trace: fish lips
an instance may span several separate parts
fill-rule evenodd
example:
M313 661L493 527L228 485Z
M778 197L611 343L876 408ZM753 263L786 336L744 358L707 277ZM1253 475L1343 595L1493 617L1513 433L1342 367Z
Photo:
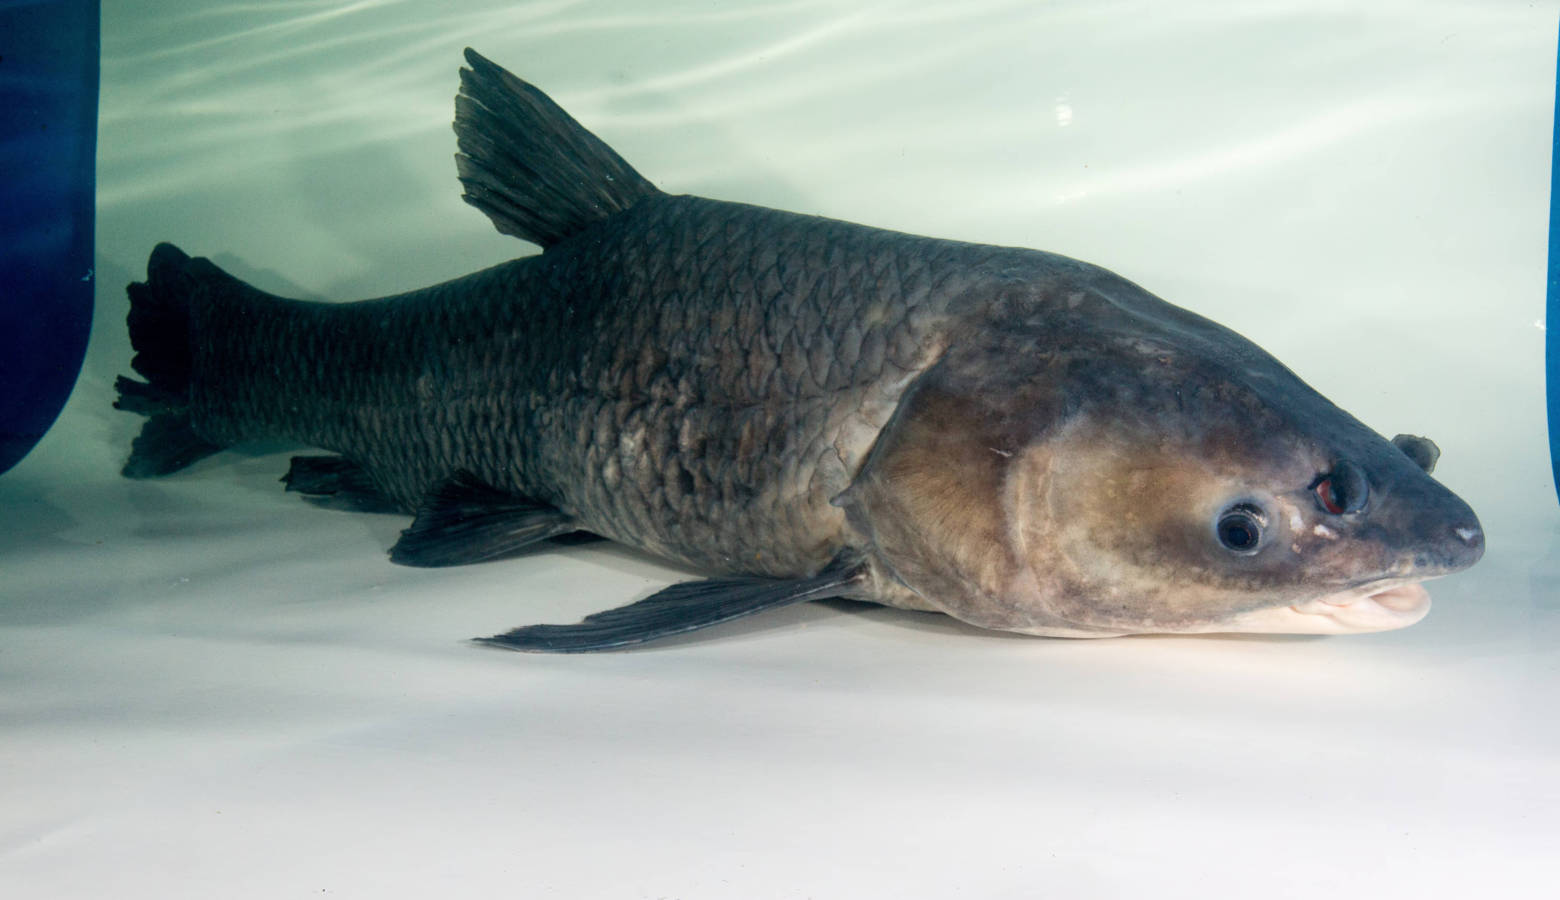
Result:
M1393 630L1414 624L1424 618L1431 606L1429 593L1416 577L1384 580L1327 594L1287 606L1267 607L1240 613L1220 623L1193 631L1286 634L1344 634Z
M1415 624L1427 615L1431 606L1430 594L1420 581L1391 580L1326 595L1288 607L1282 611L1295 613L1292 623L1307 627L1304 633L1352 633L1391 630Z

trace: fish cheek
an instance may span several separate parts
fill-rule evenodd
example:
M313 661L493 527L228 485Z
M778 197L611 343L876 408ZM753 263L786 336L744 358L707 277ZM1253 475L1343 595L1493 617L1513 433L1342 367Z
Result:
M904 400L850 488L839 499L853 528L863 536L875 562L915 596L882 599L895 605L935 609L983 627L1006 628L1012 616L1007 587L1022 571L1008 540L1002 493L1006 472L1013 454L993 431L993 421L976 405L935 384L922 384Z
M1098 569L1103 557L1098 546L1088 540L1093 510L1078 508L1079 495L1069 489L1066 471L1058 465L1064 461L1052 446L1039 443L1030 446L1009 468L1004 493L1004 508L1009 533L1008 538L1025 570L1024 576L1013 579L1015 605L1025 606L1027 627L1009 625L1015 629L1054 634L1096 633L1119 634L1127 631L1109 626L1131 616L1129 611L1119 607L1120 595L1106 591Z
M1247 556L1233 553L1218 543L1214 525L1221 511L1242 497L1272 508L1274 498L1251 495L1240 486L1251 480L1204 464L1196 454L1179 457L1141 456L1114 441L1062 441L1053 451L1043 515L1031 515L1024 523L1022 539L1026 554L1051 569L1052 610L1075 625L1128 633L1195 631L1250 609L1293 602L1285 585L1292 562L1288 523L1269 515L1262 551Z
M1043 513L1026 517L1022 531L1026 553L1047 584L1053 614L1076 626L1101 628L1123 633L1160 630L1167 621L1184 617L1186 604L1202 592L1183 588L1202 583L1198 573L1207 565L1202 536L1179 504L1185 493L1178 489L1185 476L1169 468L1137 465L1105 448L1057 447L1040 504Z

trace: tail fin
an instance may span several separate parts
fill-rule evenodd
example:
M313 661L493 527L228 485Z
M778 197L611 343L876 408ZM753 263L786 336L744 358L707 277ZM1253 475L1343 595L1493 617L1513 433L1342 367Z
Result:
M115 408L150 417L133 443L132 452L121 473L127 477L144 478L170 474L222 448L204 439L194 429L190 416L190 390L192 371L192 338L190 301L202 282L192 269L196 262L171 244L163 243L154 249L148 262L148 277L145 283L133 283L126 288L132 305L127 319L134 355L131 368L148 380L144 382L124 377L117 379Z

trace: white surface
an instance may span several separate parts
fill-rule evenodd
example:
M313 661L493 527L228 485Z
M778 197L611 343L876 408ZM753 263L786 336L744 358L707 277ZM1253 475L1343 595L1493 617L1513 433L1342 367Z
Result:
M1556 18L1548 2L1308 3L559 3L443 3L105 4L97 331L78 393L42 447L0 482L0 896L11 897L1140 897L1554 897L1560 830L1560 516L1544 456L1541 328ZM1438 474L1482 514L1491 550L1477 569L1435 585L1431 617L1405 632L1333 638L1161 638L1076 642L984 634L938 617L810 605L632 654L555 658L478 649L463 639L534 621L566 621L648 592L680 574L599 543L465 570L413 571L385 561L403 519L319 511L280 490L285 455L225 454L162 482L128 483L114 474L140 421L108 409L112 375L127 371L123 288L164 238L277 292L348 299L417 287L527 252L457 200L449 125L460 48L468 44L537 82L660 186L944 236L1039 247L1093 260L1246 333L1378 430L1430 434L1446 451Z

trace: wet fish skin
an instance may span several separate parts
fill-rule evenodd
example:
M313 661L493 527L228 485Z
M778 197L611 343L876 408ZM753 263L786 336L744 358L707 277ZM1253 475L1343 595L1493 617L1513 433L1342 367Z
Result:
M281 436L340 452L342 460L295 460L289 486L365 509L388 503L417 514L392 558L425 566L481 561L550 535L583 528L725 578L674 588L574 626L525 627L492 640L508 647L569 651L621 646L822 595L945 612L983 627L1080 638L1144 632L1379 630L1413 623L1429 608L1419 581L1471 566L1483 554L1483 533L1471 508L1427 474L1439 451L1408 435L1389 442L1333 405L1253 343L1100 267L1045 252L938 240L733 203L662 194L536 89L468 50L456 120L466 197L505 232L542 244L545 252L407 295L347 304L307 304L268 296L165 244L152 253L147 282L131 286L131 331L144 384L122 378L120 407L151 417L125 469L133 477L165 474L232 443Z
M949 305L1021 265L1077 268L1061 257L922 238L760 208L689 197L655 196L539 256L524 258L425 290L375 301L305 304L267 296L229 279L226 291L205 290L194 314L194 423L214 445L280 438L336 450L365 467L383 492L411 512L451 473L467 471L484 483L567 510L583 528L710 572L797 575L827 564L845 541L843 512L829 501L845 489L906 384L935 358ZM151 278L187 263L170 247L154 255ZM221 279L207 263L188 262L212 280Z
M847 497L854 524L894 566L898 583L956 616L988 628L1092 637L1147 632L1352 630L1291 608L1359 590L1361 600L1393 581L1434 577L1470 566L1483 554L1483 536L1471 508L1429 476L1404 452L1322 397L1267 353L1224 327L1173 306L1106 270L1078 269L1063 289L1015 282L1000 299L972 309L963 335L905 398ZM1312 494L1320 478L1346 460L1368 472L1374 499L1366 512L1340 516L1321 510ZM1211 538L1219 512L1243 502L1265 509L1268 534L1261 552L1248 557L1230 553ZM1368 617L1357 603L1358 630L1409 624L1408 617Z

